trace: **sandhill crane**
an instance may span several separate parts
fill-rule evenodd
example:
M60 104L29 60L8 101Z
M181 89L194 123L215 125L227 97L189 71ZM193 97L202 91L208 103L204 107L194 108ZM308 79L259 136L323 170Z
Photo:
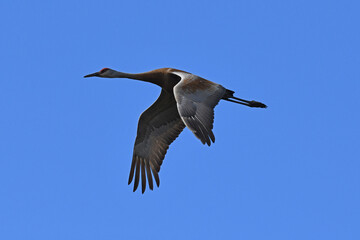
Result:
M212 131L214 116L214 108L221 99L251 107L255 107L266 108L267 106L261 102L244 100L233 96L234 92L218 84L184 71L171 68L163 68L143 73L135 74L125 73L113 70L109 68L104 68L97 72L84 76L85 78L90 77L117 78L126 78L139 80L156 84L162 88L161 94L155 102L146 110L141 115L139 119L131 166L128 183L130 184L135 176L133 191L137 190L141 171L142 193L146 190L146 174L147 176L149 188L153 190L153 176L158 187L160 183L158 174L169 145L176 139L185 127L188 127L201 142L210 146L211 142L215 142L215 138Z

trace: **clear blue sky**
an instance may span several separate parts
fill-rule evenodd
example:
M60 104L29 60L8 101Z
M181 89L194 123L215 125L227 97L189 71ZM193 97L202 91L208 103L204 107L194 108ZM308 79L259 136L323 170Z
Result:
M360 79L360 1L184 1L12 1L0 2L1 16L0 60L1 66L0 100L0 239L62 240L67 239L244 239L250 240L360 239L360 113L359 109ZM138 117L158 96L161 89L150 84L124 79L84 79L83 75L100 70L104 66L127 72L142 72L162 67L174 67L194 73L231 89L241 98L259 100L269 105L268 109L253 109L223 101L216 107L214 129L216 143L210 147L203 146L187 128L171 146L160 171L161 187L142 195L127 184Z

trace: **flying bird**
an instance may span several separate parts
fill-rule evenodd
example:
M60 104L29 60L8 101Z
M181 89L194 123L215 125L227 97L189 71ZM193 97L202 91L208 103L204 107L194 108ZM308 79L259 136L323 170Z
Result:
M250 107L266 108L267 106L261 102L244 100L234 96L234 91L225 88L218 84L195 75L184 71L172 68L162 68L147 72L135 74L125 73L108 68L104 68L97 72L85 76L85 78L90 77L115 78L126 78L139 80L156 84L162 88L160 95L156 101L146 110L141 115L139 120L128 183L129 185L135 177L133 191L135 192L138 187L141 173L142 193L145 193L147 178L149 187L153 191L153 176L158 187L160 183L159 174L160 168L166 153L169 146L179 135L185 127L188 127L199 140L204 144L210 145L215 142L215 137L212 131L214 118L214 108L220 100L224 100L244 105Z

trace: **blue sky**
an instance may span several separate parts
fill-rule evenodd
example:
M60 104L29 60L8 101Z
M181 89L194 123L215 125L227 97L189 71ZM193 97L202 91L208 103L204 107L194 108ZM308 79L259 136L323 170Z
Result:
M359 16L360 6L358 1L121 1L13 1L0 2L1 16L0 61L2 70L0 87L0 239L8 239L212 239L360 239L360 155L359 138L360 46ZM263 101L269 109L253 109L223 101L216 107L214 129L216 143L210 147L203 146L187 128L170 147L160 173L161 185L153 191L133 193L127 184L138 117L158 96L161 89L150 84L124 79L82 78L86 74L98 71L105 66L126 72L142 72L162 67L173 67L194 73L235 91L238 97Z

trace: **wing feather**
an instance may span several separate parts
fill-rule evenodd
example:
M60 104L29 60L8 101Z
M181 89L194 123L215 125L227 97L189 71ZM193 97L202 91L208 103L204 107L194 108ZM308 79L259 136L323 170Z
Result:
M145 161L142 157L140 161L141 163L141 172L142 188L142 193L144 193L146 188L146 184L145 169Z
M128 185L133 181L135 171L135 178L133 191L137 190L141 170L142 188L142 193L144 193L146 186L146 175L148 179L149 188L153 190L152 174L158 187L160 183L159 175L158 174L169 145L177 138L184 128L185 126L179 115L175 99L173 94L162 90L161 94L154 104L141 114L138 124L137 136L135 141L133 158L130 170Z
M153 190L153 181L150 168L150 163L147 161L145 161L146 170L147 174L148 181L150 190Z
M222 97L224 96L226 89L220 85L197 76L186 72L173 72L181 77L181 81L174 87L174 93L179 113L185 124L203 144L211 145L211 142L215 142L215 137L212 131L214 118L214 109Z
M139 183L140 171L140 160L136 155L136 165L135 180L133 190L134 192L137 188Z

